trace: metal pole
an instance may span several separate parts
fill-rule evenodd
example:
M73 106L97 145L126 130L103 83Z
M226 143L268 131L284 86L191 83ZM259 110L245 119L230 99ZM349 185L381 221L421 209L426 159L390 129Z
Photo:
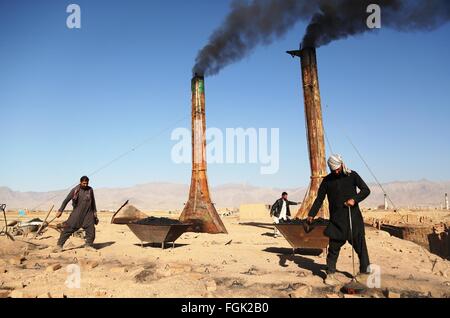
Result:
M6 206L5 204L1 204L0 207L1 211L2 210L4 218L5 226L5 234L7 237L8 229L8 225L6 215L6 211L5 213Z
M180 221L193 224L186 232L198 232L214 234L221 233L228 233L216 209L211 201L207 177L206 144L206 126L205 103L205 88L204 77L195 75L191 83L192 95L192 174L189 198L181 214Z
M33 238L34 239L36 239L43 227L44 227L47 220L54 207L54 205L52 205L52 206L48 212L43 222L39 228L38 229Z
M352 261L353 271L353 275L352 279L355 280L356 275L355 274L355 264L354 249L353 234L352 219L351 212L351 208L352 207L348 206L349 215L349 219L350 231L351 236L352 254Z
M304 48L298 51L288 51L293 57L300 56L301 65L305 114L308 148L311 173L311 181L305 197L296 215L299 219L306 217L314 201L317 196L319 187L323 179L327 173L325 146L325 138L322 115L320 91L319 87L317 63L316 52L315 48ZM318 215L322 217L326 216L328 202L325 201Z
M5 233L4 231L5 236L13 241L15 241L14 237L10 234L8 232L8 225L6 215L6 204L1 204L0 206L0 210L2 210L4 218L5 226Z

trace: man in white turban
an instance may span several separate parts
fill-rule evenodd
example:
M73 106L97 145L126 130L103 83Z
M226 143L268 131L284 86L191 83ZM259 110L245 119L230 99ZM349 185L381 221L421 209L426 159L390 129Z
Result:
M352 172L346 166L343 160L341 155L337 154L335 154L330 156L327 162L329 167L332 172L335 171L342 169L342 172L344 172L344 174L348 175Z
M328 158L328 163L331 173L324 178L319 188L317 197L308 215L308 222L311 223L323 204L325 197L327 197L329 204L330 220L329 224L323 233L330 238L327 259L327 276L324 282L328 285L337 285L341 283L335 278L337 260L341 248L347 241L351 244L352 240L351 234L348 209L350 208L352 217L353 235L353 247L358 255L360 263L360 273L358 277L360 281L367 281L367 276L369 273L369 257L365 239L365 235L363 218L359 206L359 202L363 201L370 194L370 190L366 184L357 173L347 168L341 156L336 154Z

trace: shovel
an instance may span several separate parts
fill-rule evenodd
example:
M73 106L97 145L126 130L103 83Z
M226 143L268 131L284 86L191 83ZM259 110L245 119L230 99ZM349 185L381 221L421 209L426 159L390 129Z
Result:
M43 222L35 234L33 238L34 239L36 239L39 234L43 228L43 227L48 225L51 222L47 223L46 222L47 220L54 207L54 205L52 205L52 206L48 212Z

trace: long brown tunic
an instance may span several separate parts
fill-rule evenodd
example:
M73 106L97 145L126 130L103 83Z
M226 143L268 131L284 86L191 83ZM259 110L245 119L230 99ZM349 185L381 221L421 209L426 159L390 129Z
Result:
M73 211L66 222L69 227L78 229L79 228L86 228L95 224L95 215L97 211L93 189L90 186L85 189L79 186L73 188L63 202L59 210L61 212L63 212L69 201L73 200L72 204L74 205ZM78 198L75 202L74 198L75 192L79 187Z

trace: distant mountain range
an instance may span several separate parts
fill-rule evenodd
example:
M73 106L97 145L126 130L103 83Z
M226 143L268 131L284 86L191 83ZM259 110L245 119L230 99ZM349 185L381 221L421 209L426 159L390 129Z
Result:
M114 210L121 206L127 199L130 203L143 210L181 210L188 197L189 185L166 183L149 183L126 188L101 188L95 189L95 193L98 210ZM217 208L236 208L243 204L257 203L272 204L280 195L282 191L288 191L289 199L293 201L302 201L307 187L291 189L283 189L251 186L246 184L227 184L211 188L211 196ZM439 207L444 204L444 193L450 193L450 181L440 182L434 182L426 180L398 182L385 183L383 187L398 208L404 208L418 206L423 206ZM6 187L0 187L0 203L6 203L8 209L32 209L47 210L53 203L58 209L68 191L36 192L24 192L14 191ZM366 207L376 207L384 203L383 193L377 184L369 184L373 194L362 204Z

